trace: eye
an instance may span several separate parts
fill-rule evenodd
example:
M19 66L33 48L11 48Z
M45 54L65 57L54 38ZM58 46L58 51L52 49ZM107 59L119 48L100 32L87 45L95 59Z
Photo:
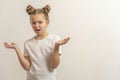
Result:
M44 23L42 21L38 21L39 24Z
M32 22L32 24L36 24L36 22Z

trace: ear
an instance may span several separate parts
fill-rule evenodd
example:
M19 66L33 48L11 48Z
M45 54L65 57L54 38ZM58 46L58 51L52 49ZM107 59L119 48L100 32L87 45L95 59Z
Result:
M51 23L50 22L50 20L47 20L47 24Z
M32 24L31 21L32 23L31 16L30 14L29 19L30 24Z

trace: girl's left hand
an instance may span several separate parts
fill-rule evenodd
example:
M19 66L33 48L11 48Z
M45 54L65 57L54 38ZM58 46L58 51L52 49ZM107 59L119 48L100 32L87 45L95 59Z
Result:
M66 44L70 39L70 37L66 37L68 38L65 38L56 42L55 45L58 46Z

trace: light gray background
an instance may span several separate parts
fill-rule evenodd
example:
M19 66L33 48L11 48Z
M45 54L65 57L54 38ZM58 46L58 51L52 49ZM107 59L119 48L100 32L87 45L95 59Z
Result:
M24 41L33 36L35 34L34 33L29 22L29 17L25 11L27 5L30 4L37 8L45 6L47 4L48 4L52 7L50 14L50 24L48 30L51 33L59 35L63 38L67 36L68 36L72 37L69 43L62 47L62 51L63 53L61 57L61 63L58 68L57 80L120 80L120 8L120 1L118 0L0 0L0 80L25 80L26 74L26 73L21 67L14 50L9 50L5 48L4 49L3 43L6 41L10 43L11 42L15 42L19 45L22 52L23 52Z

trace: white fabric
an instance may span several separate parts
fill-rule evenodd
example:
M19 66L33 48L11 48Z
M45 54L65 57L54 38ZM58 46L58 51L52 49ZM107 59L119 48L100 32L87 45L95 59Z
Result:
M26 41L24 45L24 56L30 56L31 62L32 62L30 70L27 72L27 80L42 80L43 77L43 79L46 78L45 80L49 80L51 78L47 79L47 77L51 77L54 78L50 80L56 80L54 79L55 75L55 69L50 68L50 62L49 64L50 60L50 57L53 51L54 47L56 41L60 40L60 37L56 35L51 34L50 33L47 37L41 40L38 40L34 39L34 37ZM61 55L61 49L60 47L59 52Z

